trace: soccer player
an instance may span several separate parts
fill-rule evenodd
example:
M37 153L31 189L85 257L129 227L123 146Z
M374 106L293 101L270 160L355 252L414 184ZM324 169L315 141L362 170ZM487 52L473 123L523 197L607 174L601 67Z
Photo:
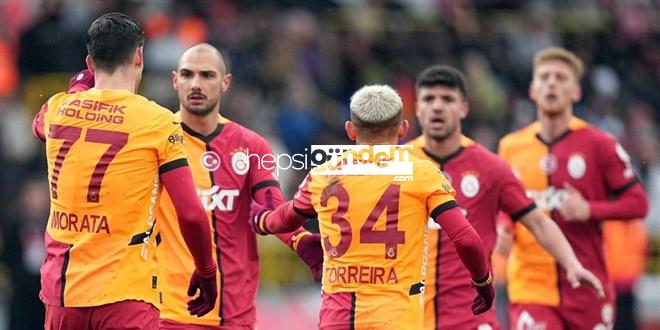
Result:
M456 199L461 209L482 239L488 257L492 254L497 237L496 224L499 212L504 212L514 220L523 224L559 262L566 271L572 288L579 286L581 281L585 281L602 291L600 282L589 271L585 270L556 224L544 214L526 194L524 187L514 175L509 165L494 154L462 134L461 121L469 114L469 105L466 98L467 88L463 74L455 68L444 65L434 65L424 70L419 76L416 83L416 112L423 134L412 142L414 154L421 158L432 160L444 173L456 190ZM468 273L461 264L454 245L435 223L429 221L429 257L425 312L425 329L476 329L483 330L497 328L495 308L476 316L468 312L471 301L472 289L464 280Z
M458 255L469 271L464 280L476 288L477 292L471 307L473 314L483 313L491 307L494 294L491 275L481 241L454 201L454 191L434 164L411 155L413 170L412 181L395 182L394 176L378 175L349 175L335 176L318 174L330 165L326 164L311 170L292 201L281 205L271 213L268 206L255 209L255 226L260 233L283 232L297 227L309 217L318 215L324 253L323 289L320 322L320 329L420 329L423 325L424 285L427 256L427 222L429 217L442 226L454 244ZM351 118L345 125L348 136L359 145L396 144L407 132L409 123L402 119L402 100L389 86L374 85L363 87L352 96L350 104Z
M256 320L255 303L259 277L256 234L251 230L249 213L252 200L263 204L265 194L271 195L278 205L284 200L277 181L271 169L265 168L258 160L272 153L267 141L256 133L221 116L219 112L222 98L230 86L232 75L228 71L223 55L214 47L208 44L198 44L186 50L179 60L177 68L173 73L173 84L180 102L176 120L182 122L185 151L189 159L199 197L206 209L208 220L212 227L213 254L218 267L219 300L212 312L201 318L191 316L186 309L187 274L194 269L193 258L185 248L185 242L173 222L177 215L166 190L160 204L158 218L168 220L159 224L163 240L157 250L157 254L162 280L161 329L254 329ZM297 228L294 232L278 235L279 239L289 245L311 269L314 277L319 279L323 261L319 235Z
M216 267L211 254L210 230L204 209L197 197L182 141L181 127L170 111L136 94L143 68L143 32L138 22L123 13L108 13L96 19L87 31L87 66L94 74L95 88L86 90L93 81L88 70L73 78L70 92L56 94L47 101L33 122L33 133L46 144L51 203L45 243L47 254L41 270L41 298L46 308L45 329L158 329L159 317L156 307L160 285L156 267L154 228L162 183L168 190L176 207L178 223L187 246L196 260L188 294L193 295L199 289L200 295L188 303L189 312L200 317L211 310L217 298Z
M514 169L530 195L536 200L536 204L554 219L572 246L583 265L594 273L604 285L606 299L597 300L593 291L586 288L572 289L565 270L557 266L557 260L541 248L529 230L517 223L514 227L515 238L508 265L508 285L512 326L517 329L610 329L614 322L614 293L610 277L607 272L603 253L602 220L607 219L634 219L644 217L648 209L646 195L631 166L628 155L612 136L593 127L573 116L573 106L581 97L580 81L583 74L583 62L571 52L561 48L548 48L537 53L534 60L533 78L529 90L530 97L536 104L538 118L536 122L504 137L500 142L499 153Z

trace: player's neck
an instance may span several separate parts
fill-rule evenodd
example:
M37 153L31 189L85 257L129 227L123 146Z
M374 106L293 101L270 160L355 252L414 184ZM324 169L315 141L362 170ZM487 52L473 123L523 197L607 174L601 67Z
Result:
M362 138L358 137L356 140L356 144L361 145L397 145L398 143L398 136L394 136L396 137L388 138Z
M95 77L95 83L94 88L99 89L126 90L132 93L136 93L138 88L139 79L134 78L135 73L129 72L125 69L121 68L117 68L113 74L109 74L102 72L96 72Z
M217 112L212 112L204 116L197 116L192 114L185 110L180 108L181 116L183 123L184 123L193 130L198 133L205 136L210 134L217 129L218 123Z
M540 133L541 138L545 141L549 142L553 141L560 136L566 132L569 128L570 123L572 116L572 109L566 110L568 111L563 111L559 114L555 115L549 115L545 114L540 110L538 110L538 116L541 128Z
M461 136L460 131L450 136L443 140L434 139L428 135L424 135L425 144L425 148L435 156L443 158L456 152L460 147Z

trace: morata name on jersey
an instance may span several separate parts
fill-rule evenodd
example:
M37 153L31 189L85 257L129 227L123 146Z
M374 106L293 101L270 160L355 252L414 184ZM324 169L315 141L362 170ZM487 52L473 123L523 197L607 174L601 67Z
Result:
M104 233L109 234L111 233L106 215L97 215L89 214L80 215L72 213L53 211L51 219L51 228L56 229L75 232L97 233Z

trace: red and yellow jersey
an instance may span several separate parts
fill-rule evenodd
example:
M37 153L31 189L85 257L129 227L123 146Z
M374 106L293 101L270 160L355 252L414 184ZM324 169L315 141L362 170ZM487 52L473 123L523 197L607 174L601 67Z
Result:
M430 215L436 216L448 209L455 207L454 192L442 174L431 162L411 156L413 167L412 180L396 182L394 176L378 175L346 175L338 176L318 175L326 165L313 169L308 175L294 198L294 208L305 214L318 214L320 232L324 251L323 294L320 328L383 329L418 329L422 327L424 295L423 290L426 273L426 256L428 243L427 222Z
M161 319L171 320L178 323L247 328L253 328L256 321L256 310L255 305L259 276L256 236L249 224L250 204L258 190L269 187L277 187L278 183L271 168L266 168L259 161L263 156L273 154L266 140L255 132L218 115L217 129L208 135L201 135L182 122L186 150L199 198L206 209L212 230L213 257L217 263L219 298L216 303L215 309L202 317L191 316L187 309L187 302L191 299L186 293L194 266L193 259L178 228L175 209L165 189L158 211L158 218L167 221L158 221L157 228L162 239L157 251L161 278L162 300L159 306ZM277 236L287 243L294 243L289 239L293 234ZM178 112L174 117L180 119Z
M513 168L538 206L555 220L574 250L580 262L603 282L608 297L612 297L612 289L605 263L603 247L602 222L592 219L581 223L564 221L557 209L564 197L564 183L568 183L579 190L586 200L604 200L637 184L637 179L630 165L628 155L614 138L592 127L582 120L573 117L566 133L551 142L545 142L539 137L540 125L537 121L527 127L506 136L500 141L500 154ZM508 265L508 287L510 300L514 303L556 306L581 294L595 295L594 291L586 289L570 290L564 271L550 254L544 250L531 233L518 222L514 228L515 239Z
M463 213L480 237L487 255L491 256L497 239L496 228L499 212L503 211L516 221L535 208L535 204L526 194L524 187L515 177L509 165L493 153L466 137L462 135L460 146L456 152L441 158L434 155L426 149L425 138L421 136L409 143L413 146L413 154L421 158L431 160L444 174L456 190L456 199ZM434 221L429 221L429 252L428 272L425 295L425 329L474 329L491 327L496 328L495 307L479 315L473 315L470 308L476 293L470 283L470 274L461 261L452 242L447 235L442 235L440 227Z
M154 304L158 302L154 240L150 239L154 228L156 210L160 192L159 174L187 164L180 124L174 121L173 113L141 96L126 91L92 89L76 93L61 93L51 97L42 110L44 126L39 128L45 137L51 197L51 204L46 237L47 256L41 271L42 290L41 297L45 304L72 307L95 306L126 300L140 300Z

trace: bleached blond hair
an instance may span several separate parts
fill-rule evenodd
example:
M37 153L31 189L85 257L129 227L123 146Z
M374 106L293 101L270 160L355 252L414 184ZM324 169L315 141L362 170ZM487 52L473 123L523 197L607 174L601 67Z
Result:
M552 60L558 60L563 62L567 64L572 70L575 75L576 80L579 81L581 80L584 74L584 64L582 60L574 53L566 49L559 47L551 47L537 52L534 58L534 68L535 72L538 66L544 62Z
M396 120L397 124L400 119L403 105L400 97L396 91L387 85L368 85L361 88L351 96L350 105L351 119L359 124L370 126L378 126L389 123Z

